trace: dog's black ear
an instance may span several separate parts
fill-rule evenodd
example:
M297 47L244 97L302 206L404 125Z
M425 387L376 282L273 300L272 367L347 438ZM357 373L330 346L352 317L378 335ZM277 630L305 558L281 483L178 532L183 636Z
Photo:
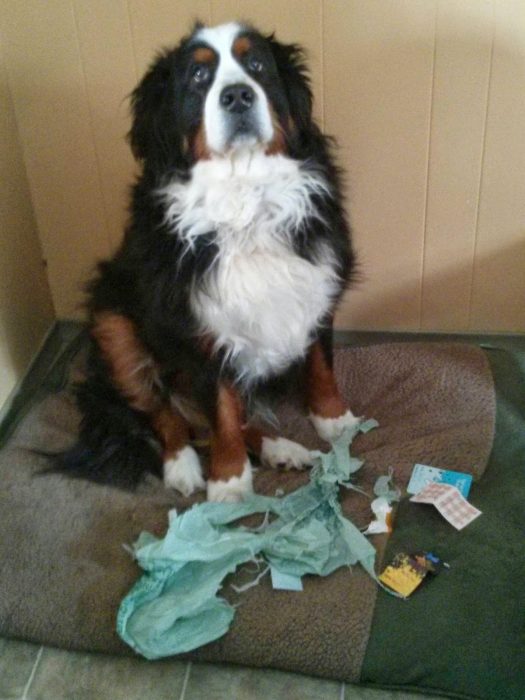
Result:
M174 51L166 51L158 55L156 59L131 95L132 126L128 136L132 151L136 159L159 162L170 145L167 140L170 136L165 132L171 121L168 117L170 108L170 97L173 93L170 79L174 62Z
M268 39L279 74L289 103L290 115L300 135L307 135L314 127L312 120L312 108L313 100L309 75L306 63L304 50L298 44L283 44L275 40L273 34Z

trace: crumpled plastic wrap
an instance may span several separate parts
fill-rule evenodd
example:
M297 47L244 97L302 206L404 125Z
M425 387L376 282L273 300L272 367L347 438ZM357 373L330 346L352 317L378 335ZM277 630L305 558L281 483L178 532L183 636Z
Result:
M339 501L339 487L356 488L349 479L362 465L362 461L350 455L349 447L357 432L366 432L378 425L375 420L368 420L348 430L333 443L330 453L313 452L314 463L308 484L283 497L252 496L240 503L201 503L180 514L173 510L169 514L169 528L164 538L160 539L143 532L133 546L134 557L145 572L122 601L117 618L117 631L124 641L145 657L154 659L186 652L219 638L227 632L235 614L235 608L217 594L225 577L243 563L262 557L278 572L300 577L305 574L327 575L340 567L359 563L377 581L374 567L376 550L357 527L343 515ZM255 513L273 514L262 527L252 529L234 524L238 519Z

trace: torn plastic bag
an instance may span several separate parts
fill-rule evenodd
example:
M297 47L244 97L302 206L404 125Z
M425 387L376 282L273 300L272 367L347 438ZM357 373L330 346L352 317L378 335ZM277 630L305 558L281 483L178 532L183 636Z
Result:
M375 549L354 524L343 515L339 502L339 485L355 488L348 479L364 464L350 455L349 446L356 434L377 427L377 421L369 420L350 429L335 442L329 453L313 452L314 463L308 484L283 497L252 496L240 503L201 503L180 514L173 510L169 513L169 528L164 538L160 539L143 532L133 547L135 558L145 572L121 603L117 618L117 631L124 641L145 657L155 659L188 651L219 638L227 632L235 613L234 607L217 595L224 578L241 564L261 555L272 567L285 574L300 576L307 574L326 576L339 567L359 563L377 581L374 569ZM230 524L254 513L271 513L276 517L265 526L254 529Z

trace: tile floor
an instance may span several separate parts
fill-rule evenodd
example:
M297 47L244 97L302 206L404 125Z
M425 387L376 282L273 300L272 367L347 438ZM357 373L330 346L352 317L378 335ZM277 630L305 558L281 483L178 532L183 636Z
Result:
M0 639L0 700L286 700L416 700L424 697L407 693L368 689L279 671L188 663L172 660L153 662L138 659L64 651L13 640ZM426 700L438 700L425 695Z

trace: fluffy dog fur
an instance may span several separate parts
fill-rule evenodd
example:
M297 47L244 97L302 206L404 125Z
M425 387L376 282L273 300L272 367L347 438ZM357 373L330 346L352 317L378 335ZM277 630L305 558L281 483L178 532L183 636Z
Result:
M342 202L339 173L333 161L329 142L312 119L312 97L301 48L282 44L246 25L228 24L213 28L198 27L174 49L161 52L132 95L131 149L143 167L132 193L130 220L123 243L113 259L101 263L89 289L91 349L86 380L78 389L78 403L83 416L78 444L62 458L62 466L78 476L133 487L147 470L164 477L166 485L188 494L206 486L198 455L188 443L192 424L206 423L211 429L211 456L208 479L208 498L215 500L237 500L251 490L251 470L247 448L273 466L301 467L309 463L309 453L297 444L252 430L249 423L254 407L262 405L269 392L285 392L294 378L306 391L306 401L315 426L327 440L356 420L338 394L331 368L331 317L355 266Z

